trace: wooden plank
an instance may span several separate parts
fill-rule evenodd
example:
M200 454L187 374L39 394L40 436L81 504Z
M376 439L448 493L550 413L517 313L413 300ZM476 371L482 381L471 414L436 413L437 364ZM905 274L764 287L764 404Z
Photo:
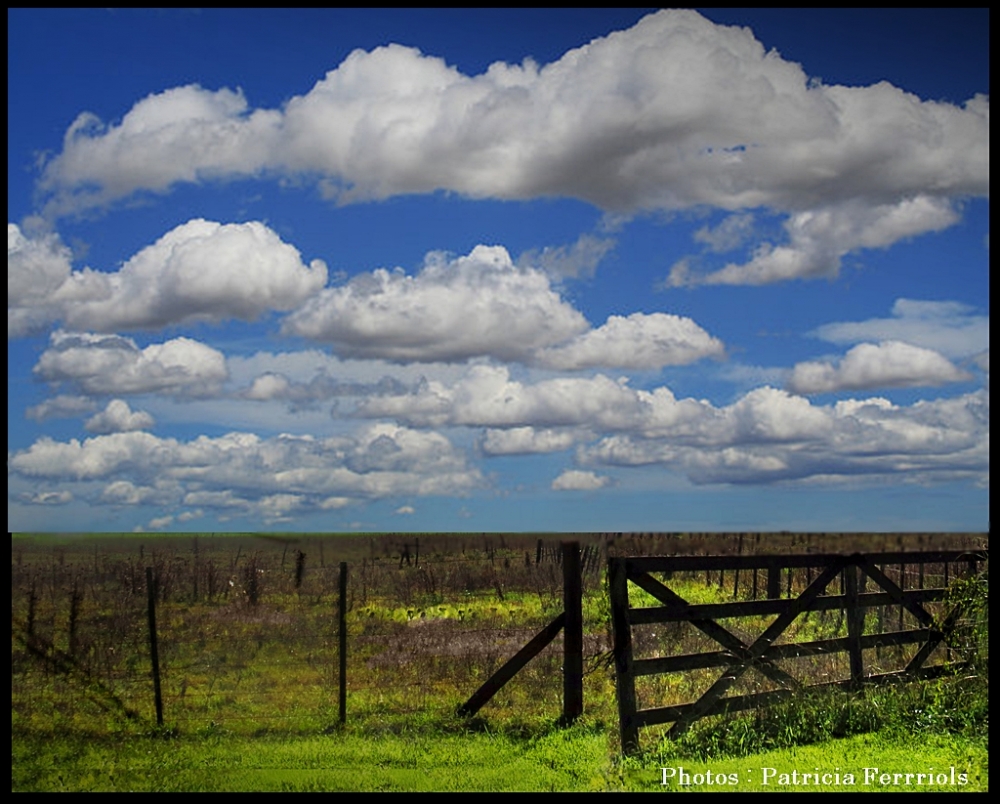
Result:
M613 652L616 670L616 690L618 703L620 739L623 754L629 755L638 751L638 727L635 721L636 703L635 680L633 669L633 658L629 612L628 588L626 559L618 558L611 558L608 565L610 598L613 634Z
M787 699L797 693L789 690L782 689L720 699L705 716L713 716L765 706ZM684 717L695 704L687 703L668 707L639 710L635 717L640 727L674 722ZM864 680L864 686L877 686L882 684L903 682L910 678L904 671L867 676ZM954 669L944 665L924 668L913 676L922 679L932 679ZM848 689L851 685L851 679L811 685L802 689L810 691L828 689Z
M904 592L873 563L869 560L861 560L858 565L861 569L887 592L895 602L900 604L912 613L922 625L929 627L934 626L934 619L927 611ZM941 592L948 592L945 587Z
M716 667L742 663L733 653L728 650L634 660L633 665L635 677ZM847 652L850 646L846 637L840 637L813 641L773 645L765 650L762 658L766 660L788 659ZM861 648L867 649L925 642L934 632L930 629L911 630L861 636Z
M675 723L668 735L672 738L679 736L694 721L703 716L724 694L752 664L763 670L763 666L758 664L763 653L800 613L805 610L839 573L849 560L839 555L794 602L792 606L775 620L748 648L744 664L730 669L697 701L687 715Z
M778 599L715 604L690 604L685 608L673 605L637 608L630 610L630 622L634 625L654 624L702 619L718 619L779 614L787 610L793 603L795 599ZM887 605L903 600L910 604L944 599L949 592L945 587L902 592L902 598L888 592L869 592L858 595L858 604L862 609ZM822 595L809 606L809 611L835 610L844 608L846 598L842 595Z
M795 688L800 685L794 678L769 662L753 660L749 655L747 645L729 630L710 619L683 617L700 630L718 642L725 648L731 651L742 661L753 661L758 670L782 686ZM663 584L646 574L639 574L629 571L628 577L635 584L677 611L683 611L690 608L690 604Z
M579 542L566 542L561 545L563 557L563 587L565 620L564 629L563 694L563 723L571 724L583 714L583 635L581 559Z
M529 661L550 643L564 626L566 616L564 611L537 634L509 660L501 667L457 710L459 715L472 716L484 705Z
M948 641L964 610L964 606L961 601L949 614L941 625L939 629L935 627L931 629L931 634L926 642L905 668L905 672L912 673L920 669L936 647L944 641L962 654L961 648L957 648Z
M751 554L724 556L637 556L628 558L630 568L635 572L652 573L668 571L685 572L717 571L721 569L752 568L820 567L848 557L843 554L802 553L782 555L770 554ZM946 561L960 561L985 560L987 551L965 550L948 551L905 551L865 554L871 562L883 564L896 563L940 563Z

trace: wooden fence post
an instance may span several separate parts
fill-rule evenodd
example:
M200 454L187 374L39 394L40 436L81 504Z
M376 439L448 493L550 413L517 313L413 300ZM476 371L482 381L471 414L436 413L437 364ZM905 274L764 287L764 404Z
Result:
M638 750L638 728L635 718L637 708L629 611L628 585L624 558L614 558L609 560L609 588L611 603L614 648L613 652L616 665L616 689L618 702L621 746L624 754L635 754Z
M342 725L346 723L347 640L346 610L347 604L347 562L340 562L339 573L338 639L339 645L339 721Z
M583 713L583 642L581 566L579 542L563 542L562 547L563 560L564 602L565 619L564 632L563 694L563 720L567 725L573 722Z
M161 685L159 666L157 634L155 612L155 601L156 593L152 567L146 567L146 577L148 612L148 621L155 704L157 725L162 727L163 723Z
M776 599L781 597L780 588L780 579L781 567L774 565L767 567L767 590L766 595L767 599Z
M851 685L855 688L860 688L863 677L863 661L861 643L861 638L864 625L864 612L859 605L858 567L852 563L844 567L843 572L846 599L845 603L848 635L848 650L850 659Z

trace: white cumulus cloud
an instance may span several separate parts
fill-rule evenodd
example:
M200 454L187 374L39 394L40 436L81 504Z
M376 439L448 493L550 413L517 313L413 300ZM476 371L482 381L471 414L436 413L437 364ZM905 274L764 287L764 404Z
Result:
M89 432L101 434L151 429L155 423L153 417L145 411L133 411L125 401L120 399L113 399L107 404L106 408L86 421L84 427Z
M720 357L725 353L722 342L713 337L689 318L661 313L647 314L635 313L625 317L611 315L603 326L580 335L568 343L541 350L534 361L541 366L561 370L572 370L600 367L613 367L627 369L657 369L671 365L683 365L708 357Z
M899 298L892 307L891 317L852 322L836 322L822 325L809 334L828 342L843 344L871 341L898 340L938 352L949 358L967 357L989 349L989 316L975 314L973 306L958 302Z
M381 269L354 277L348 284L320 292L284 321L283 332L329 343L343 356L406 361L457 361L486 354L501 360L526 360L538 348L563 341L587 329L586 320L551 287L549 278L539 270L515 267L504 247L477 246L468 256L451 259L431 254L424 268L415 276Z
M356 499L379 499L401 495L462 495L484 484L480 471L468 466L464 455L442 434L412 430L388 423L374 423L350 437L319 438L284 434L265 439L253 433L233 432L216 438L201 436L188 441L159 437L143 431L121 432L62 442L43 436L26 449L8 455L8 470L21 476L55 484L103 480L106 484L97 501L115 505L173 501L191 507L249 510L275 522L296 511L337 509Z
M841 255L854 249L886 246L901 238L949 226L957 217L951 199L989 194L989 99L979 94L962 105L923 100L885 82L861 88L811 82L801 66L768 49L746 28L714 24L694 11L675 8L648 15L631 28L592 40L548 65L493 63L484 73L470 77L436 57L397 44L353 52L304 94L292 97L281 109L252 109L242 92L189 85L168 89L138 101L118 124L108 125L83 112L66 133L62 151L46 164L39 184L50 216L105 204L143 190L164 191L176 183L249 176L318 176L321 190L340 203L446 190L477 198L522 199L556 196L578 198L615 213L712 207L733 211L766 208L788 214L788 245L762 245L749 264L728 266L703 281L750 284L835 273ZM677 274L675 282L698 280Z
M78 395L58 395L28 408L25 412L27 418L40 422L53 418L74 418L94 411L97 406L94 400L89 397Z
M86 393L95 395L157 393L184 396L215 395L228 376L224 354L191 338L180 337L140 349L133 340L122 336L87 333L71 333L58 330L51 334L49 348L41 355L33 371L38 377L51 383L70 383Z
M609 478L597 475L591 471L567 470L552 481L551 488L558 491L571 490L591 491L608 486Z
M72 254L55 233L48 233L35 236L26 236L16 224L8 223L8 337L15 337L28 334L42 327L57 316L50 296L70 277Z
M796 393L812 394L844 390L874 389L878 388L931 386L971 379L971 375L957 367L946 358L935 351L898 341L887 341L877 344L862 343L850 349L838 363L812 361L795 364L789 382L789 388Z
M275 232L260 222L225 224L195 218L176 227L126 261L118 271L70 270L70 254L54 234L28 240L13 223L8 226L9 299L8 304L9 335L21 335L52 319L61 319L69 328L106 332L133 329L153 329L172 324L233 319L253 321L270 311L291 311L326 284L328 272L325 263L316 259L306 267L297 249L281 240Z

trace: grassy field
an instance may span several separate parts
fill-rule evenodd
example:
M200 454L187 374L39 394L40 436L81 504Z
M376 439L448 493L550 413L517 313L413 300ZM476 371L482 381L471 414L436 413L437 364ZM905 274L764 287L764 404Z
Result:
M454 711L497 667L561 610L561 570L552 536L420 535L360 539L276 536L12 540L12 790L397 790L928 789L983 790L988 786L988 676L985 652L964 676L854 694L811 695L768 710L700 721L676 743L663 738L663 729L645 729L639 757L620 758L603 561L607 554L829 549L832 537L805 536L591 537L584 551L585 715L573 728L559 727L561 641L542 652L473 719L458 718ZM145 566L158 576L157 607L165 726L154 725L146 614ZM340 561L348 561L348 721L338 724L337 589ZM690 629L636 628L636 647L644 655L714 649L710 640ZM691 701L707 684L697 672L650 678L640 691L646 706ZM692 577L671 582L691 602L719 602L746 597L750 580ZM843 619L813 615L793 624L797 640L843 635ZM954 537L869 537L869 548L957 547ZM841 660L832 657L786 668L811 681L844 672ZM910 655L900 648L870 658L890 670ZM936 568L928 566L922 583L934 585ZM985 575L973 595L986 600ZM740 622L750 634L767 623Z

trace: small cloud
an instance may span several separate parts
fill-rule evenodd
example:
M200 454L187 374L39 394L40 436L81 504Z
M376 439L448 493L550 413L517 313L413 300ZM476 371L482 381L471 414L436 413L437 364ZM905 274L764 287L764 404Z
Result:
M415 513L415 509L411 506L405 505L397 509L394 513L398 515L411 515Z
M97 406L93 399L85 396L59 395L26 409L25 414L27 418L40 422L54 418L71 418L93 412Z
M752 213L740 213L727 216L715 229L706 226L696 231L692 236L695 241L705 244L709 251L720 253L733 250L741 246L753 235L754 217Z
M878 344L863 343L850 349L837 364L816 361L799 363L793 368L788 386L795 393L810 394L849 390L860 390L891 387L909 387L932 386L972 379L971 375L959 369L946 358L937 352L898 341L889 341Z
M573 490L590 491L602 488L610 484L610 478L603 476L599 476L589 471L567 470L554 480L551 485L552 490Z
M34 494L28 493L22 494L21 497L27 503L39 505L59 505L68 503L73 500L72 492L64 491L39 492Z
M151 429L155 423L153 417L145 411L132 411L127 403L120 399L112 399L104 410L87 420L84 426L89 432L104 434Z
M536 268L554 277L581 278L588 278L593 276L600 261L614 248L616 241L612 238L598 238L588 234L583 234L572 245L529 250L521 254L518 260L518 266Z

